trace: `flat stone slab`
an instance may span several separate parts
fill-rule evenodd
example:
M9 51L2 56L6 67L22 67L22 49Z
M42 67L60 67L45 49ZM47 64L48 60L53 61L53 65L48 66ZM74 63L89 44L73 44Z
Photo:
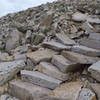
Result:
M37 64L41 61L50 61L53 55L57 54L58 53L50 49L45 49L43 50L38 50L34 52L28 53L27 52L27 57L32 60L34 64Z
M74 71L81 66L79 65L81 64L74 63L76 62L72 62L67 59L61 55L54 55L51 62L53 63L51 64L54 64L60 71L64 73Z
M65 83L56 88L50 95L50 96L57 97L64 99L65 99L68 100L66 99L73 100L77 100L77 98L80 92L83 85L81 82L69 82Z
M74 40L70 39L67 35L63 34L56 34L56 37L58 41L65 45L71 46L76 44Z
M73 51L77 53L83 54L89 56L99 57L100 55L100 50L95 49L84 46L80 45L76 45L72 47L71 51Z
M71 48L71 46L66 46L58 42L52 41L48 41L50 42L43 42L42 46L43 45L45 47L55 50L59 51L64 50L70 50Z
M19 61L5 62L0 63L0 85L2 85L10 80L21 70L25 67L25 64L24 60L17 60Z
M100 33L91 33L91 35L90 33L88 38L91 39L95 40L100 41Z
M22 70L21 72L22 80L33 83L34 84L47 88L52 89L54 89L59 86L62 82L62 81L56 79L41 73L36 71L30 71Z
M91 76L100 82L100 61L99 61L95 63L88 68L88 70L91 74Z
M83 55L78 53L67 51L63 51L62 54L63 56L71 61L76 62L82 64L92 64L100 60L100 58L96 57L92 57Z
M98 49L100 50L100 41L98 41L96 40L83 38L78 41L80 45L86 46L91 48Z
M47 75L54 78L64 81L68 79L69 75L70 74L65 74L61 72L58 68L50 63L46 62L41 62L38 66L38 71Z
M95 93L94 93L89 89L85 88L84 87L81 91L77 100L97 100L96 97Z
M8 91L10 95L11 93L11 95L16 97L20 99L21 100L39 100L36 98L41 98L42 96L47 95L52 92L51 91L51 90L45 88L35 85L32 84L27 82L24 82L20 80L12 80L14 81L10 81L9 84L9 90Z

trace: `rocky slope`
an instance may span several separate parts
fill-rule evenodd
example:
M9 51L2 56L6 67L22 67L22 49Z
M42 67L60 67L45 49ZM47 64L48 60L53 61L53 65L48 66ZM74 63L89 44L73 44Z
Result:
M0 96L0 100L100 100L100 0L87 0L89 1L81 0L60 0L58 1L38 6L39 7L30 8L25 11L17 12L19 13L9 14L1 18L0 19Z

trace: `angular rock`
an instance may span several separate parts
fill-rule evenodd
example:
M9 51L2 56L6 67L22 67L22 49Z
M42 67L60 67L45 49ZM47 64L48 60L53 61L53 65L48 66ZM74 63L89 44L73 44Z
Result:
M99 57L100 55L100 50L90 48L85 46L80 45L76 45L72 47L71 50L72 51L76 52L77 53L83 54L89 56Z
M67 35L63 34L56 34L56 36L57 40L65 45L71 46L76 44L75 41L70 39Z
M95 93L94 93L89 89L85 88L84 87L81 91L77 100L97 100L96 97Z
M20 35L23 33L20 33L16 28L15 30L11 30L13 31L11 32L9 38L7 40L5 49L9 51L17 47L18 45L19 47Z
M11 95L16 97L20 99L21 100L39 100L36 98L41 98L41 97L49 94L50 92L51 94L51 90L45 88L35 85L32 84L27 82L24 82L20 80L14 80L10 82L9 83L9 90L8 91L10 95L11 93Z
M56 88L50 95L51 96L60 98L64 99L68 100L66 99L73 100L77 100L77 98L80 92L83 85L81 82L68 82L70 83L65 83Z
M85 46L96 49L99 49L100 51L100 41L89 39L83 38L79 40L79 44Z
M6 85L0 86L0 95L1 95L8 91L8 84L4 84ZM1 99L0 98L0 100L1 100Z
M51 60L52 56L58 53L54 51L49 49L44 49L46 50L38 50L34 52L30 53L27 53L27 57L31 59L35 65L36 64L39 63L41 61L47 61Z
M19 61L5 62L0 63L0 85L2 85L12 79L19 71L25 67L25 62L23 60L19 60Z
M51 49L59 51L64 50L70 50L71 48L71 46L66 46L58 42L51 41L49 42L43 42L43 46Z
M60 71L64 73L72 71L74 71L81 66L80 65L80 64L75 63L70 61L61 55L54 55L51 62L53 63L51 64L54 64Z
M100 19L98 18L94 18L91 17L87 18L87 21L92 24L100 24Z
M100 58L87 56L73 52L67 51L63 51L62 54L63 56L71 61L76 62L80 64L92 64L100 60Z
M72 15L72 20L79 22L84 21L86 21L88 17L86 14L82 14L82 13L77 12Z
M91 76L100 82L100 61L99 61L95 63L88 68L88 70L91 74Z
M95 40L100 41L100 33L91 33L91 35L90 33L88 38L91 39Z
M33 44L36 45L37 45L42 42L45 38L46 37L42 34L37 34L35 37Z
M64 81L68 79L69 75L70 74L65 74L61 72L60 72L58 68L55 68L57 67L51 64L52 63L45 62L41 62L38 66L38 71L47 75L54 78Z
M96 83L92 83L90 84L92 89L96 94L97 98L97 100L100 100L100 84Z
M33 83L34 84L47 88L52 89L54 89L59 86L62 81L58 80L46 75L36 71L30 71L22 70L21 72L22 80Z
M0 52L0 60L1 62L5 61L9 61L13 60L13 56L9 56L9 54L8 53L4 53Z

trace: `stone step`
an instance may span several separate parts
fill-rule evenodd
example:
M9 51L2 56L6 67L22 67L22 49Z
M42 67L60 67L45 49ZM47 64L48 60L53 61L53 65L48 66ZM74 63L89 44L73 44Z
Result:
M52 63L53 64L62 72L64 73L74 71L80 67L80 64L72 62L67 59L61 55L54 55L51 61Z
M71 61L76 62L82 64L92 64L100 60L100 58L87 56L73 52L67 51L63 51L62 54L63 56Z
M68 82L63 84L62 84L54 90L53 89L52 93L48 94L53 97L63 98L61 99L65 99L68 100L66 99L73 100L77 100L77 98L80 92L82 87L83 87L83 83L81 82ZM86 99L85 98L85 100L86 100Z
M39 100L36 98L41 98L41 97L49 94L50 92L51 94L51 90L50 90L46 88L45 88L35 85L32 84L27 82L23 82L22 80L12 80L14 81L10 81L9 84L9 89L8 90L9 94L18 98L21 100Z
M44 49L42 50L38 50L34 52L28 53L27 52L27 57L32 60L34 64L37 64L41 61L50 61L53 55L57 54L58 53L50 49Z
M71 46L76 44L74 40L70 39L67 35L63 34L56 34L56 37L58 41L65 45L70 46Z
M95 63L88 68L88 70L91 74L91 76L100 82L100 61L99 61Z
M100 50L100 41L98 41L96 40L83 38L78 41L80 45L86 46L91 48L98 49Z
M99 57L100 55L100 50L95 49L84 46L80 45L76 45L72 47L71 50L72 51L76 52L77 53L83 54L89 56Z
M65 74L61 72L58 68L50 63L46 62L41 62L38 66L38 71L47 75L54 78L64 81L68 80L69 76L69 74Z
M61 81L46 75L42 73L36 71L32 71L22 70L21 72L22 80L25 81L38 85L43 87L51 89L55 89L57 87L63 82Z
M0 65L0 85L4 85L4 83L8 82L10 80L21 70L25 67L25 63L24 60L17 60L19 61L5 62L1 62Z
M48 48L58 51L65 50L70 50L71 48L71 46L66 46L58 42L52 41L48 41L50 42L43 42L42 46Z

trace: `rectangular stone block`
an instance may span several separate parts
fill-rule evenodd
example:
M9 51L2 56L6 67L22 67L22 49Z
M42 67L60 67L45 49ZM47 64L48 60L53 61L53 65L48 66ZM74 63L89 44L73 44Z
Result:
M100 55L100 50L95 49L84 46L80 45L76 45L72 47L71 50L72 51L76 52L77 53L83 54L89 56L99 57Z
M4 85L4 83L8 82L10 80L21 70L25 67L25 64L24 60L16 60L18 61L6 62L1 62L0 65L0 85Z
M79 40L79 44L82 45L86 46L91 48L98 49L100 50L100 41L91 39L89 39L83 38Z
M75 53L76 52L64 51L62 53L63 56L71 61L76 62L82 64L92 64L100 60L100 58L96 57L84 56L86 55Z
M38 71L47 75L54 78L64 81L68 79L69 75L70 74L65 74L61 72L58 68L50 63L46 62L41 62L38 66Z
M71 46L76 44L74 40L70 39L67 35L63 34L56 34L56 36L57 40L65 45L67 45Z
M36 71L30 71L22 70L21 72L22 80L25 81L38 85L46 88L53 89L54 89L59 86L62 82L62 81L56 79L41 73Z
M21 81L22 80L12 80L14 81L10 81L9 84L9 91L8 89L9 94L18 98L21 100L39 100L36 98L41 98L41 97L49 94L50 92L51 94L51 90L41 87L40 86L34 85L30 83Z
M50 41L48 42L43 42L42 46L43 45L45 47L55 50L59 51L64 50L70 50L71 48L71 46L66 46L58 42Z
M50 49L45 49L43 50L38 50L34 52L28 53L27 52L27 57L32 60L34 64L37 64L41 61L50 61L53 55L57 54L58 53Z
M54 64L60 71L64 73L74 71L80 67L80 64L73 62L72 62L61 55L54 55L51 62L53 63L51 64Z

